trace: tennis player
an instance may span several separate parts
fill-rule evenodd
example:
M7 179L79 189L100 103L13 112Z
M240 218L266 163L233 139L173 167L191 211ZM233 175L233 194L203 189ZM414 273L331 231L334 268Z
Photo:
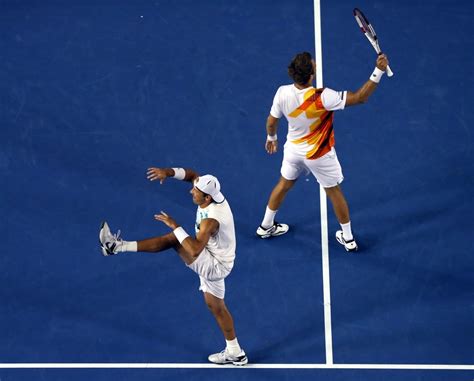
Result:
M168 176L193 183L191 191L193 202L198 206L195 227L196 236L192 237L170 216L163 212L154 216L156 220L161 221L173 230L166 235L138 241L125 241L119 237L119 233L113 236L107 223L103 222L99 235L103 255L107 256L125 252L142 252L157 253L171 248L175 250L187 266L200 276L200 289L204 294L204 300L217 321L226 341L226 348L219 353L213 354L208 357L210 362L220 364L246 365L248 361L246 354L239 344L235 332L233 319L224 302L225 290L225 279L233 268L235 256L236 244L233 215L229 205L220 190L220 184L217 178L211 175L198 176L193 170L180 168L152 168L148 169L147 176L150 181L160 180L161 184Z
M348 205L340 186L343 179L342 170L334 148L335 143L333 127L333 112L349 106L365 103L376 88L388 65L388 60L385 54L378 55L376 66L368 81L355 92L345 91L335 91L329 88L317 89L311 85L315 75L315 63L310 53L304 52L295 56L288 67L288 73L294 84L280 86L277 91L266 123L267 137L265 146L268 154L274 154L278 148L277 126L279 120L283 115L288 121L288 131L281 168L281 177L271 193L262 222L256 234L263 239L284 234L290 229L288 225L275 222L275 216L287 193L293 186L300 175L304 172L311 172L325 191L333 206L334 211L341 228L336 233L336 239L349 252L357 251L358 247L352 232Z

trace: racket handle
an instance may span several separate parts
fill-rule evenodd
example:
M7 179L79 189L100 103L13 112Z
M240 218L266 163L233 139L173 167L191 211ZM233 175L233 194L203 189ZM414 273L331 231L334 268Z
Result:
M388 77L392 77L394 73L392 71L388 65L387 64L386 72ZM381 55L382 53L379 47L377 46L379 45L374 45L374 49L375 49L378 55Z

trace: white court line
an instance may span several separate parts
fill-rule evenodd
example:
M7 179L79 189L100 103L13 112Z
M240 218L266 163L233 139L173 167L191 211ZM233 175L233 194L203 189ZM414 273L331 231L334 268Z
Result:
M328 232L327 213L327 206L326 193L320 185L320 206L321 228L322 265L323 291L324 315L325 337L325 342L326 364L330 365L333 364L332 326L331 317L330 277L329 266ZM322 61L321 17L320 4L320 0L314 0L314 23L316 66L316 88L323 88Z
M474 365L442 365L420 364L250 364L240 367L229 365L222 366L208 363L11 363L9 364L0 364L0 369L43 369L50 368L73 369L85 368L90 369L109 369L113 368L144 369L199 369L203 368L208 369L368 369L391 370L474 370Z

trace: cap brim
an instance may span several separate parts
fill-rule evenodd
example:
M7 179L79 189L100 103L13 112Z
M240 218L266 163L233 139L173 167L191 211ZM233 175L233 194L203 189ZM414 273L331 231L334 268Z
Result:
M225 199L225 198L221 192L220 191L217 195L213 196L212 197L213 200L217 203L222 203Z

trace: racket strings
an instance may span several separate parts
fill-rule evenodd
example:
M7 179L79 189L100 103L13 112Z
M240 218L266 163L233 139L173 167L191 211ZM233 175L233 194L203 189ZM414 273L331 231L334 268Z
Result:
M368 33L374 36L375 36L375 31L374 29L368 20L365 16L359 9L355 8L353 12L353 13L358 24L364 33Z
M363 33L365 33L369 37L375 40L377 39L375 31L371 24L367 23L367 22L363 16L362 18L359 14L355 14L355 17L357 22Z

